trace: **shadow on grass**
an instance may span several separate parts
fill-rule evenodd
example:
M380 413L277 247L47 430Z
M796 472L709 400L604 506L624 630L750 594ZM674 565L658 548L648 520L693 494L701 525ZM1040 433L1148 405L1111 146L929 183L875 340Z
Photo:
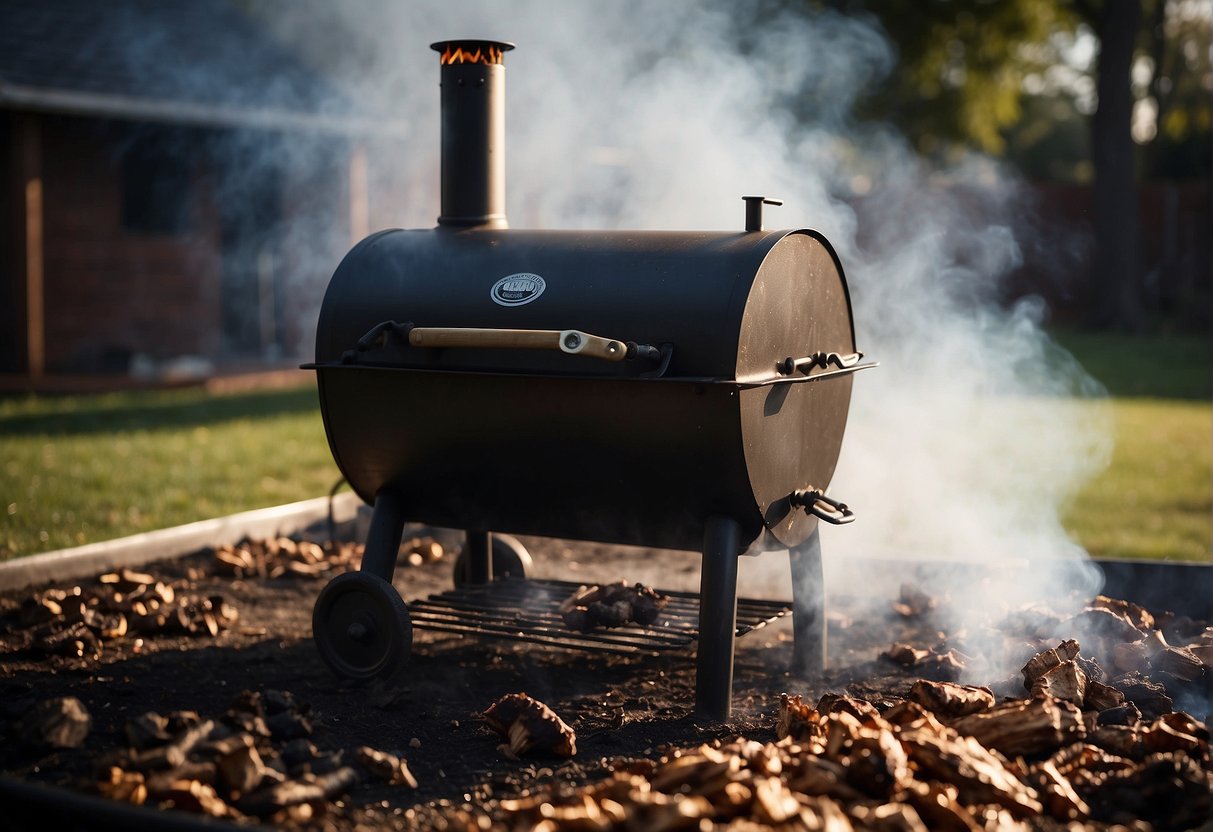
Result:
M142 430L172 430L246 419L253 420L318 411L319 402L316 390L312 386L297 389L215 396L198 393L159 394L147 396L124 396L115 401L83 399L78 408L0 415L0 436L64 435L81 435Z
M1058 330L1051 333L1056 342L1075 357L1083 367L1105 387L1111 396L1127 398L1147 398L1206 401L1213 397L1213 344L1206 334L1167 334L1138 336L1074 330Z

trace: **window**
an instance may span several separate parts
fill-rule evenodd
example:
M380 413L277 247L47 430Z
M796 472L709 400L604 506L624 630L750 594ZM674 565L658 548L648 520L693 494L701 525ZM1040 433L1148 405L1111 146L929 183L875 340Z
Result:
M171 140L168 134L151 133L139 137L125 149L121 157L122 225L126 230L139 233L173 235L188 231L190 217L191 169L189 156L184 153L181 142Z

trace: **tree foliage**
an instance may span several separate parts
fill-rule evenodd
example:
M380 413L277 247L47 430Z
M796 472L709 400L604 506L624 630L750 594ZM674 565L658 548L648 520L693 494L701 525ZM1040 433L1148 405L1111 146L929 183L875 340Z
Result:
M1051 0L1016 0L1012 2L984 0L950 0L924 3L913 0L888 0L866 4L876 13L898 48L901 67L867 105L875 111L885 111L914 138L920 150L931 155L957 143L999 155L1005 148L1004 130L1019 120L1022 114L1022 93L1025 77L1040 67L1024 45L1047 44L1052 33L1072 23Z
M897 50L897 68L860 103L859 115L897 123L924 156L946 156L950 150L969 148L992 154L1026 154L1029 169L1052 178L1089 179L1089 145L1083 130L1074 128L1094 112L1099 38L1110 12L1127 4L1141 4L1140 25L1135 29L1132 89L1134 97L1133 139L1146 149L1147 171L1169 177L1208 176L1213 72L1210 68L1210 33L1213 28L1212 0L759 0L760 14L791 9L807 14L826 9L875 21ZM1058 157L1071 161L1063 170Z

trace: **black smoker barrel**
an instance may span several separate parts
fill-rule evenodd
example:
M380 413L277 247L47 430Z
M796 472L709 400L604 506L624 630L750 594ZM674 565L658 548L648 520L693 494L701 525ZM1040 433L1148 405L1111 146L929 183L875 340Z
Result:
M728 233L479 231L467 234L389 231L361 243L336 272L322 308L316 362L333 456L354 489L370 503L386 487L398 492L414 519L429 524L698 550L707 518L722 513L740 521L743 548L768 529L777 545L794 546L808 537L817 519L788 503L796 490L828 485L837 460L849 402L852 368L833 365L783 373L783 362L816 355L855 356L846 286L828 244L811 232ZM582 332L653 348L652 356L615 361L552 349L418 347L407 342L412 333L451 327L474 331ZM494 286L522 273L545 286L531 302L514 307L493 300ZM397 323L376 346L346 354L386 317Z

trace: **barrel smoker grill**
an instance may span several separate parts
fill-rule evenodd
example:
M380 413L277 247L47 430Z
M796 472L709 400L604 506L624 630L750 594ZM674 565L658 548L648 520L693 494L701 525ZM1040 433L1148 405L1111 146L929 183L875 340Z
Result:
M356 493L374 506L361 570L333 579L316 602L313 623L316 646L334 672L355 679L392 674L409 658L413 620L391 581L405 521L469 530L455 579L465 593L448 606L475 619L484 612L474 599L521 582L492 579L499 573L524 574L529 557L510 533L702 551L701 592L671 605L698 620L682 633L697 641L697 710L720 719L729 714L737 614L737 558L744 552L783 547L790 552L796 661L809 671L825 662L818 520L846 523L854 514L824 494L839 455L855 371L868 366L856 350L849 296L839 261L825 238L811 230L763 231L761 197L746 197L746 229L738 232L588 232L509 230L504 213L504 55L513 45L488 40L435 43L441 53L442 205L437 229L381 231L358 244L337 267L319 315L315 364L325 427L336 462ZM743 602L743 630L761 622L764 602ZM560 594L560 582L524 581ZM417 626L442 626L425 613ZM510 633L510 623L483 631Z

